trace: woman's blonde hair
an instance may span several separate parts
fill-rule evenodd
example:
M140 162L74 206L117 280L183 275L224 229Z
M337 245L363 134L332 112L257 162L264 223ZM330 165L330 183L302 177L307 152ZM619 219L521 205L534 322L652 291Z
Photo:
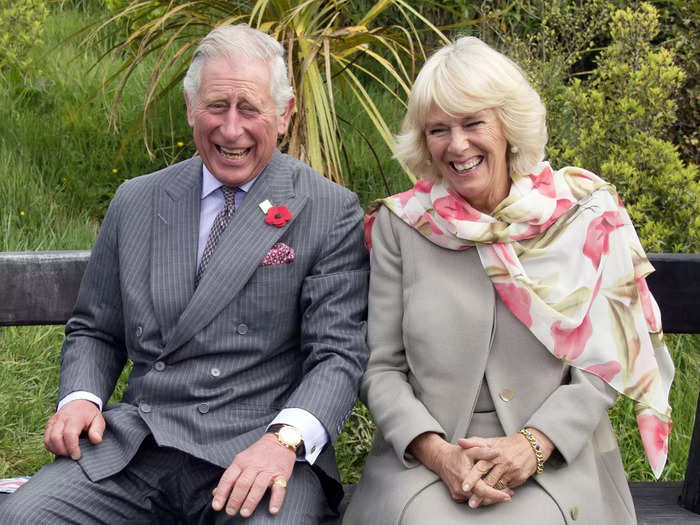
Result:
M532 88L521 69L508 58L475 37L462 37L452 44L441 48L427 60L416 79L409 98L407 111L402 124L401 131L396 137L395 156L404 163L416 176L438 181L440 174L431 163L424 131L426 115L433 104L450 115L457 116L491 108L495 110L509 146L507 151L510 176L530 173L538 163L544 159L547 134L545 118L546 110L537 92Z

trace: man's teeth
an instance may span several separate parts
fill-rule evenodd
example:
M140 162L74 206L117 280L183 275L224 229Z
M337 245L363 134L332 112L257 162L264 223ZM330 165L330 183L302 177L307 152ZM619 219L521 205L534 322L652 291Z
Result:
M484 159L480 157L474 160L461 164L454 162L451 163L454 169L459 172L467 171L472 169L479 165L482 161Z
M219 150L222 155L226 158L233 159L238 159L243 157L249 150L249 148L226 149L220 146L219 145Z

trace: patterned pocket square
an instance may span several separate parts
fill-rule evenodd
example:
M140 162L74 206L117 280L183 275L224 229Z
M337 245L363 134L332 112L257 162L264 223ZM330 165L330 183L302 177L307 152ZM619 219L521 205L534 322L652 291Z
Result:
M292 263L295 258L295 254L294 249L284 243L279 242L273 245L269 252L264 257L261 263L261 266L288 264Z

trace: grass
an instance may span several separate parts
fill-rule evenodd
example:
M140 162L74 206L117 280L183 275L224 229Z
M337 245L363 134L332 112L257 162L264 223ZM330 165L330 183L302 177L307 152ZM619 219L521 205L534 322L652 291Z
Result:
M30 71L0 71L0 191L0 251L28 250L87 249L92 244L104 209L117 185L124 179L158 169L167 163L191 155L194 149L179 95L170 100L169 108L159 121L161 141L154 158L148 156L138 134L124 143L127 126L114 130L109 115L112 94L100 91L101 78L115 67L109 60L88 71L99 55L100 46L84 51L65 38L95 17L97 13L64 6L57 8L48 21L46 41L53 45L32 51L36 63ZM43 426L56 405L59 354L63 336L61 327L0 328L0 478L32 473L51 458L42 445ZM348 98L339 115L348 122L342 129L351 173L345 183L357 193L365 206L373 199L405 189L410 183L370 125L356 120L359 110ZM668 338L678 373L671 394L675 424L671 437L669 461L662 479L677 480L684 477L700 382L700 336L673 336ZM357 482L374 432L374 424L366 408L359 401L337 445L337 458L344 482ZM630 403L621 399L610 411L629 478L635 480L651 479ZM120 122L129 123L137 116L145 79L139 79L128 88L119 115ZM403 109L382 94L376 98L392 129L398 129ZM119 398L128 370L123 375L114 398ZM358 128L367 140L349 131ZM76 106L84 103L83 110L75 115ZM374 151L380 163L372 162Z

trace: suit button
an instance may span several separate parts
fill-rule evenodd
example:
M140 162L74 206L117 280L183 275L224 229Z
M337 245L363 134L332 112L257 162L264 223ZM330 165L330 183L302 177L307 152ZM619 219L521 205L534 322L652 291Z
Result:
M204 414L208 413L209 409L209 405L206 403L202 403L197 407L198 411L202 414Z
M156 361L154 365L155 370L161 372L159 371L163 371L166 367L166 364L162 361Z
M145 413L150 413L152 410L152 408L150 404L143 402L139 405L140 410Z
M579 515L579 510L577 506L575 506L570 509L570 515L572 519L572 520L576 521L578 519Z
M216 368L212 368L210 371L210 374L215 377L219 377L221 372L220 373L220 369Z
M141 337L143 333L143 330L142 326L137 326L137 327L135 331L135 335L138 339L139 338Z
M237 326L236 330L238 334L243 335L247 334L248 330L248 326L246 324L242 323Z
M500 399L505 402L508 402L512 400L515 396L515 394L513 390L509 389L503 389L499 394Z

